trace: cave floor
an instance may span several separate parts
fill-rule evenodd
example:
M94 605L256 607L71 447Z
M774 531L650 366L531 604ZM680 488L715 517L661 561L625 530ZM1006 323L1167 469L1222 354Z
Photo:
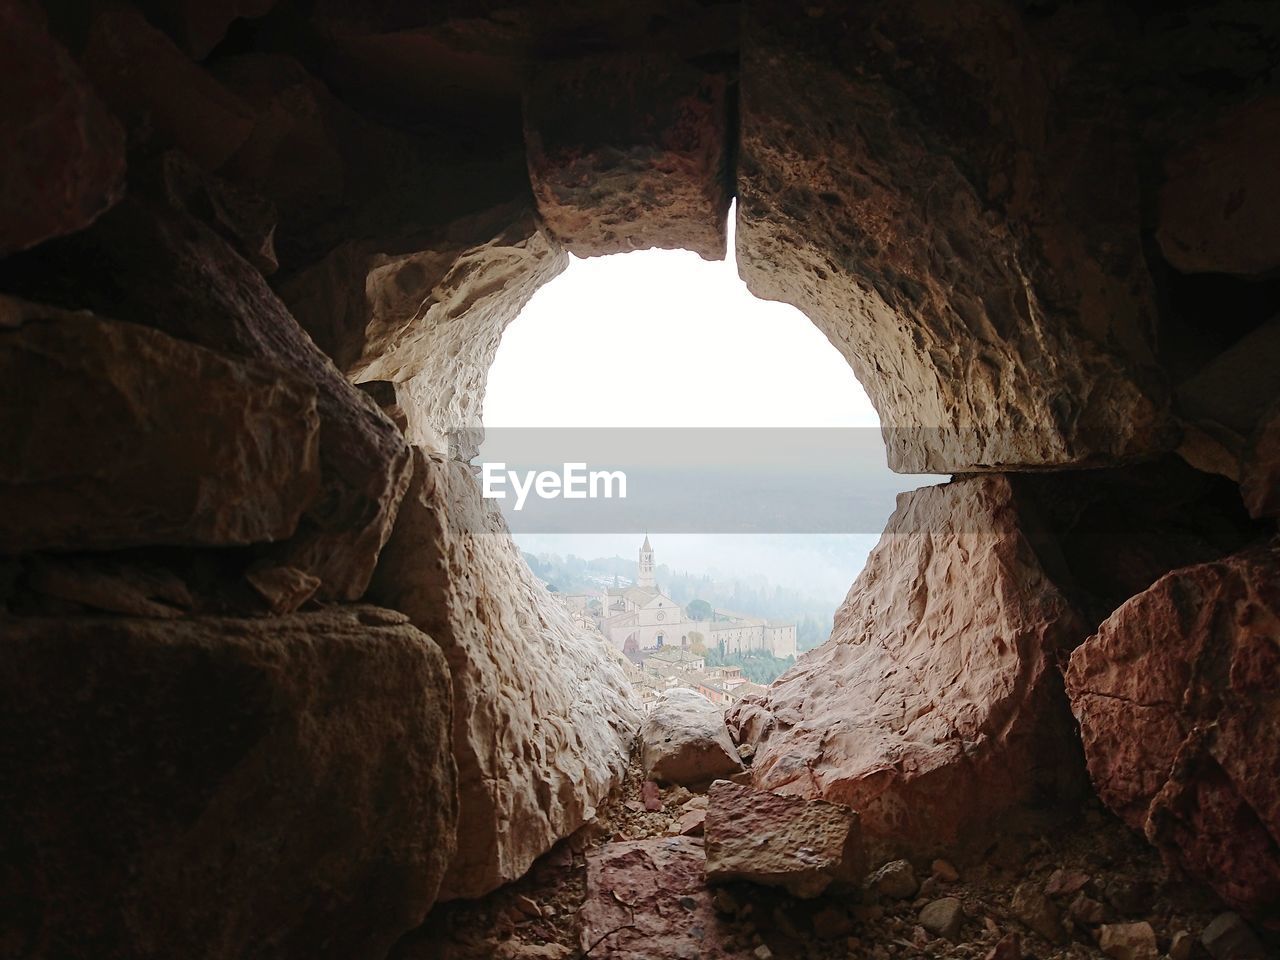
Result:
M1150 922L1164 957L1174 936L1185 930L1195 937L1224 908L1206 888L1173 876L1143 840L1095 802L1049 835L1007 837L994 846L980 862L965 864L953 883L928 875L929 864L914 864L924 887L915 897L899 900L869 897L859 891L830 892L814 900L798 900L779 890L739 883L713 891L681 887L682 877L672 877L667 895L639 896L627 877L621 886L600 885L589 891L588 863L647 843L699 849L701 838L673 838L670 829L693 795L682 787L661 791L662 810L646 812L641 797L642 776L634 760L621 792L606 804L598 818L544 856L524 878L481 899L440 904L423 927L404 938L391 956L396 960L668 960L714 960L720 958L799 960L934 958L1057 960L1106 957L1098 943L1102 923ZM1050 899L1065 928L1059 943L1048 941L1019 920L1014 893L1020 887L1042 891L1055 880L1084 889ZM956 897L963 905L963 922L955 941L929 935L918 921L924 904L943 897ZM592 897L606 901L595 905L596 929L591 929ZM1017 936L1022 953L1009 950L1011 934ZM625 919L609 927L610 912Z

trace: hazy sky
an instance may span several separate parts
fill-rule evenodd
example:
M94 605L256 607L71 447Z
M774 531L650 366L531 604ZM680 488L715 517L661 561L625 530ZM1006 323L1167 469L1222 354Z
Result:
M879 427L876 413L843 357L797 308L752 297L731 261L707 262L691 252L651 250L607 257L571 260L567 269L535 294L519 317L507 327L490 372L483 417L487 427L780 427ZM845 548L832 557L832 537L810 538L800 535L665 535L654 538L660 560L675 568L743 575L760 572L775 583L819 588L822 595L843 594L878 537L851 535L840 541ZM525 550L634 557L641 535L524 535L516 538ZM921 485L921 477L893 478L903 491Z

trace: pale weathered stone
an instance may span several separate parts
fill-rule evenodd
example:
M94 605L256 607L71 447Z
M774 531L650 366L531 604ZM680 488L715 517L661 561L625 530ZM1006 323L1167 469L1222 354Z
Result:
M0 814L0 853L15 882L0 928L0 939L27 955L89 960L111 956L156 960L175 957L335 956L381 960L397 937L423 921L454 845L457 805L449 735L450 690L448 668L438 647L397 613L362 605L282 618L157 620L119 617L9 620L0 625L4 670L0 672L0 780L6 787Z
M1160 192L1156 238L1166 259L1179 270L1190 272L1215 272L1262 276L1280 267L1280 230L1273 212L1280 203L1280 187L1274 174L1280 163L1280 97L1267 95L1228 111L1195 139L1174 152L1166 163L1166 181Z
M762 792L721 779L711 786L704 827L707 856L706 874L709 884L743 880L767 886L781 887L797 897L812 898L822 893L834 882L852 882L860 880L863 864L857 813L841 805Z
M63 48L48 34L35 5L16 0L0 2L0 59L4 72L4 95L0 100L0 142L6 145L0 160L0 257L86 226L123 195L125 162L125 134Z
M1083 789L1083 774L1053 658L1085 635L1087 628L1043 568L1032 539L1037 533L1007 477L986 475L903 494L885 533L836 616L831 640L803 657L763 694L736 703L727 716L736 740L757 743L752 778L758 788L843 803L859 811L864 839L872 857L929 856L984 842L1051 796L1064 801Z
M725 943L726 929L716 914L704 881L704 853L701 841L683 837L607 843L587 855L587 899L581 910L581 947L584 953L613 960L654 960L658 958L687 958L691 960L735 960L743 954Z
M152 329L0 296L0 435L6 455L0 463L0 552L106 549L160 544L224 546L284 539L293 534L303 513L319 494L318 422L315 387L285 370L193 345Z
M663 692L653 704L641 727L640 735L642 767L646 775L659 782L704 789L711 781L727 777L742 770L742 765L726 728L722 709L691 689L678 687Z
M603 640L576 630L563 606L551 598L528 570L491 503L480 498L478 485L465 465L416 450L414 480L368 594L375 601L406 612L416 625L438 640L450 663L455 691L453 733L461 802L458 850L441 890L441 898L475 897L524 874L534 859L595 815L597 805L620 781L640 719L638 699L617 664L605 653Z
M656 247L689 249L710 260L724 259L727 221L730 200L727 83L724 76L704 72L675 57L646 54L602 54L539 65L525 93L525 128L530 173L542 218L555 239L577 256L595 256Z
M1086 69L1051 74L1042 62L1071 63L1071 55L1045 46L1072 34L1034 33L1015 8L894 0L822 7L805 16L784 0L748 2L743 30L737 243L739 270L753 294L798 305L846 357L879 413L893 469L919 473L1100 462L1168 449L1166 401L1153 350L1154 295L1142 248L1135 137L1118 115L1101 111ZM1086 130L1077 125L1081 110L1093 110Z
M1090 772L1102 800L1187 872L1208 882L1227 903L1261 917L1279 916L1280 866L1280 795L1276 793L1273 772L1280 764L1280 669L1275 640L1280 633L1280 546L1273 544L1211 563L1175 570L1119 608L1071 657L1065 681L1079 723Z
M921 926L932 935L957 941L964 918L963 903L956 897L947 897L929 902L920 910L918 918Z
M1102 953L1113 960L1158 960L1159 952L1154 930L1147 921L1129 923L1105 924L1099 928L1098 945Z

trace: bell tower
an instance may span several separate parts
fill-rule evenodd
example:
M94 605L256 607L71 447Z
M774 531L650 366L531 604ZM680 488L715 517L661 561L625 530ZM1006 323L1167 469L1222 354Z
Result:
M654 576L654 552L647 534L639 552L637 586L644 588L652 589L656 587Z

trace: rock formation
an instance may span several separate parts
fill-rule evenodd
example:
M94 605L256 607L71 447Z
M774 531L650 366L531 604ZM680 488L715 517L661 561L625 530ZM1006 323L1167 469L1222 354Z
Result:
M1080 726L1090 773L1104 802L1158 846L1171 861L1212 884L1225 901L1261 917L1276 916L1280 906L1280 802L1274 776L1280 762L1280 565L1280 549L1272 544L1213 563L1176 570L1119 608L1071 657L1066 684Z
M450 686L446 660L434 642L393 611L357 606L271 619L31 618L0 623L5 670L0 671L0 773L5 810L0 840L6 871L5 943L20 956L170 957L180 955L225 958L330 955L380 959L398 936L421 921L433 901L453 845L458 813L455 770L449 744Z
M729 737L721 709L691 689L678 687L663 692L653 704L640 729L641 763L646 776L658 782L705 789L711 782L741 772L743 768L735 746Z
M487 370L504 327L568 256L667 246L722 257L728 204L737 199L738 264L751 291L799 305L848 360L881 414L891 464L958 477L904 498L824 646L730 718L760 789L854 806L875 860L969 847L1084 793L1087 764L1099 794L1170 859L1245 915L1205 933L1217 950L1277 910L1274 616L1280 453L1275 57L1280 21L1273 3L1091 4L892 0L794 6L776 0L478 5L279 0L129 0L100 4L0 0L0 375L0 641L9 649L0 678L0 838L7 870L0 944L21 956L381 956L436 900L473 896L521 875L536 856L585 823L619 781L640 716L619 668L548 599L479 502L470 475ZM683 836L607 854L592 867L598 892L640 860L636 903L707 917L698 843ZM672 942L644 916L615 949L727 952L709 925ZM1064 938L1074 909L1099 929L1098 902L1057 904L1035 883L1014 900ZM952 934L954 906L934 896L928 927ZM616 920L619 903L601 894L594 930ZM1067 656L1077 731L1061 684Z
M1046 572L1037 552L1034 513L1019 503L1009 478L988 475L903 494L884 535L837 614L832 638L776 681L767 692L732 707L728 721L738 740L756 746L751 778L758 789L837 802L858 810L869 857L930 855L979 842L1025 809L1069 800L1082 789L1083 772L1055 665L1056 655L1080 642L1088 628Z
M461 812L458 847L441 890L441 898L475 897L523 874L536 857L595 815L595 807L620 779L639 720L638 702L618 667L603 651L603 641L575 630L565 610L550 599L529 572L492 505L483 501L468 466L416 449L414 479L369 591L375 601L405 612L417 626L438 640L449 662L454 682L453 746L458 765Z

